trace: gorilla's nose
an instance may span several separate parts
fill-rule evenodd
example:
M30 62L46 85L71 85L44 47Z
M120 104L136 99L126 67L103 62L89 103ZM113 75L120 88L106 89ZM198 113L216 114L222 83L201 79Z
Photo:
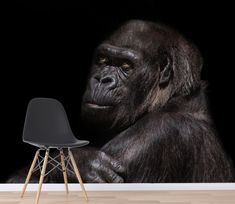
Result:
M100 84L101 84L107 88L109 89L113 89L116 88L117 84L117 81L115 77L110 75L111 76L105 76L100 78Z

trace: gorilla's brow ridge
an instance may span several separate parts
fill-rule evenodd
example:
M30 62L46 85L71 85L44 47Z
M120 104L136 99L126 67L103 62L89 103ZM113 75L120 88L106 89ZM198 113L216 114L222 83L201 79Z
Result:
M102 52L111 54L112 55L117 56L121 56L129 58L133 60L139 60L141 58L141 54L138 52L134 50L129 48L119 47L108 44L105 43L105 44L100 45L97 49L97 51L102 53Z

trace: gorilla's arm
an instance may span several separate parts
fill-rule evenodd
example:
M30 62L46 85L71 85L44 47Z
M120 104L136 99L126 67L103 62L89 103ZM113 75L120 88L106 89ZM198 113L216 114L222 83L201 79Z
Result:
M155 116L148 116L112 140L101 149L108 154L122 161L126 170L125 182L210 182L231 181L232 172L230 172L230 167L223 153L219 144L215 138L208 122L196 119L187 114L178 113L166 113ZM216 177L213 175L221 175L221 177Z

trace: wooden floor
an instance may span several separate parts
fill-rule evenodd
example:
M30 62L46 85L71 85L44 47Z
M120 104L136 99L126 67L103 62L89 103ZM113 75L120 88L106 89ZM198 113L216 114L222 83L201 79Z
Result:
M155 203L174 204L235 204L235 190L226 190L222 191L218 190L210 191L198 191L192 190L183 191L176 191L107 191L109 192L101 191L88 191L89 200L88 204L151 204ZM39 204L87 204L84 199L82 192L77 192L73 191L67 196L65 192L42 192L41 195ZM0 192L0 204L33 204L35 198L36 192L26 192L24 198L20 199L20 192Z

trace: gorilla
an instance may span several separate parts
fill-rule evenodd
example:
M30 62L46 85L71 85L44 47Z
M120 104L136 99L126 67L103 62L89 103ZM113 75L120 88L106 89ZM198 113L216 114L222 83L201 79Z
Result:
M234 172L231 161L226 155L218 138L211 118L209 114L206 95L207 84L200 77L203 61L199 50L189 41L176 31L164 25L140 20L131 20L123 25L97 48L94 55L86 90L83 97L82 108L82 117L90 129L95 129L101 136L99 147L80 148L72 150L84 182L95 183L114 183L123 182L127 183L166 182L234 182ZM54 171L51 176L46 178L46 182L63 182L63 176L61 172ZM17 175L10 178L8 182L23 182L26 174L22 169ZM76 177L68 172L69 181L76 182Z

